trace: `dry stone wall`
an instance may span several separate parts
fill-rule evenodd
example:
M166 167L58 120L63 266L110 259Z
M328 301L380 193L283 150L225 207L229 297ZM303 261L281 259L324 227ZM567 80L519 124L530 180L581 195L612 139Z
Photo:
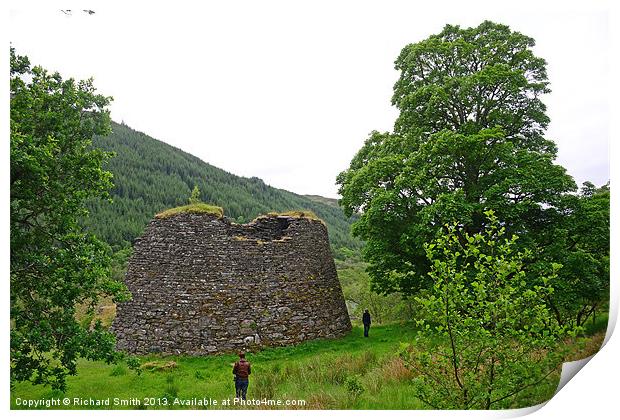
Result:
M112 328L117 337L118 348L134 354L152 353L201 355L236 351L255 347L288 345L320 337L333 338L343 336L352 329L329 246L327 229L320 221L301 217L264 216L246 225L235 224L228 219L206 214L182 213L166 218L153 219L141 237L136 240L125 281L132 294L130 301L119 304Z

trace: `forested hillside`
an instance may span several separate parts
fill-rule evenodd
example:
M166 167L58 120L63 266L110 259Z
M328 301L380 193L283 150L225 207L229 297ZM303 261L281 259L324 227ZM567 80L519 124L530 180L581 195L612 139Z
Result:
M192 188L197 185L201 192L202 201L224 207L225 215L239 222L247 222L259 215L272 211L282 211L299 209L312 210L327 224L333 250L344 248L358 249L361 243L350 235L350 219L345 216L340 208L328 199L302 196L266 185L260 178L247 178L234 175L206 163L196 157L121 124L112 123L113 133L105 137L94 137L93 146L116 153L105 168L113 173L114 188L111 193L112 201L98 200L89 202L90 216L85 222L88 229L113 246L122 247L128 244L140 234L153 215L167 208L186 204Z

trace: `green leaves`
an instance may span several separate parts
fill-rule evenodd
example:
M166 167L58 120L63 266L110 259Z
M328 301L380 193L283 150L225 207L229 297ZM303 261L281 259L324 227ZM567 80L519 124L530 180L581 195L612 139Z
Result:
M474 28L463 29L457 26L447 25L441 33L404 48L395 63L401 75L394 88L392 103L402 111L396 123L396 131L400 133L408 131L410 127L420 128L426 132L432 132L446 128L454 132L473 133L496 124L508 129L508 137L525 134L529 137L540 136L548 123L548 118L544 115L545 105L538 99L541 94L548 92L546 75L545 62L532 53L533 39L512 31L506 26L487 21Z
M541 240L550 244L542 250L542 260L546 270L554 274L553 293L549 300L559 323L577 327L582 326L589 317L594 316L594 311L605 305L609 298L610 197L608 185L597 189L590 183L585 183L580 195L563 197L558 206L562 215L541 228L540 233Z
M459 223L445 225L444 234L425 246L431 269L429 275L434 282L429 291L415 299L422 308L419 323L425 326L415 346L401 347L400 355L408 366L420 374L415 384L418 395L429 407L447 409L518 408L519 394L536 385L557 368L563 357L557 346L568 331L558 326L545 302L552 290L546 285L529 286L526 281L527 275L528 252L516 250L515 238L508 238L505 231L492 211L487 211L487 228L471 236ZM418 352L415 348L433 348L431 354Z
M189 204L195 204L202 203L200 190L196 184L193 189L189 198Z
M114 337L98 325L86 329L75 321L75 306L86 301L94 302L102 296L108 295L118 300L128 297L125 285L109 278L108 268L110 248L81 229L78 219L87 215L84 203L89 197L107 197L112 184L112 174L101 169L110 155L90 146L92 135L109 133L109 113L105 108L112 98L96 94L91 80L77 82L73 79L63 80L59 74L51 74L39 66L31 69L28 58L17 56L11 48L11 198L10 202L11 220L11 381L28 381L64 389L66 374L76 374L75 362L78 357L115 361L120 355L114 351Z
M532 39L505 26L486 21L473 29L447 25L442 32L403 49L395 64L401 75L394 87L393 103L401 110L393 133L373 132L351 162L350 168L337 177L342 197L341 204L347 214L361 213L352 233L366 241L365 255L376 284L386 292L395 289L409 295L429 286L428 265L423 245L434 240L440 226L458 220L466 232L474 235L486 227L487 210L491 209L509 232L521 234L520 244L536 247L536 232L547 217L557 211L563 195L576 189L574 182L562 167L554 164L557 149L553 141L542 138L549 120L540 96L548 92L545 61L534 55ZM402 271L403 262L416 268L416 275L403 275L397 285L386 281L390 273Z

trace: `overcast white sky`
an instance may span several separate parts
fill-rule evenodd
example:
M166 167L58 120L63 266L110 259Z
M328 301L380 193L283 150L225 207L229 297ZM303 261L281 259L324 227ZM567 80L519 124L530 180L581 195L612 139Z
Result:
M398 76L392 65L403 46L439 32L446 23L474 26L486 19L505 24L536 39L535 53L547 60L552 92L545 99L552 122L547 135L559 144L559 161L579 183L589 179L599 186L609 180L609 27L605 1L559 2L519 1L508 7L487 1L435 1L422 7L419 1L268 1L221 1L213 4L178 1L168 3L118 4L111 2L45 2L45 8L27 8L28 2L14 2L10 15L9 38L20 54L28 55L33 63L61 72L66 77L86 78L92 76L100 93L113 96L112 118L197 156L207 162L238 175L260 177L270 185L303 194L338 195L334 177L347 166L371 130L391 131L397 112L390 104L392 87ZM75 11L70 17L60 12L60 8L93 9L94 16Z

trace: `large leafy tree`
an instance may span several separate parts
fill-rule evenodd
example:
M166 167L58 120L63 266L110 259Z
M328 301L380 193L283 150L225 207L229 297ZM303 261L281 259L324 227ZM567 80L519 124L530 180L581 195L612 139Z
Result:
M40 67L31 67L28 58L16 54L11 48L10 93L10 218L11 381L30 381L64 389L66 374L76 374L76 360L80 357L113 361L120 355L114 351L114 337L97 324L92 327L82 327L74 317L77 303L89 303L93 308L100 296L109 295L118 300L127 296L123 284L112 280L108 276L109 247L80 228L79 219L86 216L85 199L92 197L106 197L111 186L112 174L101 169L109 155L90 146L92 135L109 133L110 119L106 107L112 99L96 93L91 81L63 80L59 73L50 73Z
M596 188L591 182L585 182L579 195L567 195L564 199L558 216L542 230L539 241L545 245L542 249L543 261L555 261L562 264L558 279L554 284L554 294L549 297L548 304L552 310L559 324L581 326L600 309L604 310L609 297L610 259L610 195L609 184Z
M519 233L522 241L535 248L536 233L543 228L553 214L562 194L577 188L563 167L553 164L557 150L553 141L542 137L549 121L540 95L549 92L545 61L533 53L534 40L505 26L486 21L477 27L465 29L448 25L438 34L404 48L395 63L401 75L394 87L393 104L401 111L392 133L373 132L353 159L349 168L338 176L343 206L347 214L362 213L353 230L354 234L366 240L365 254L375 289L387 293L395 291L411 294L430 284L428 261L422 246L433 239L439 225L455 220L461 221L465 233L474 234L485 228L484 210L492 208L510 232Z

